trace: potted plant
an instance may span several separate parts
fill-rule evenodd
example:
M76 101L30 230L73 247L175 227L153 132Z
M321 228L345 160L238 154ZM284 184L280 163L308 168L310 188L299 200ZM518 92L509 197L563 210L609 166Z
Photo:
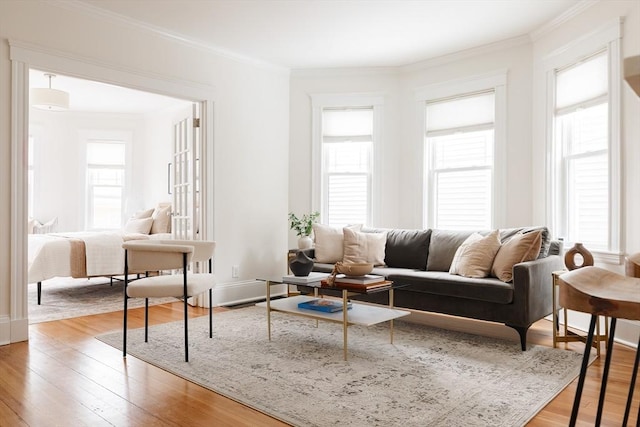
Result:
M312 213L303 215L299 218L293 213L289 213L289 225L291 230L295 231L298 237L298 245L299 249L306 249L311 248L313 242L310 236L312 232L312 224L319 218L320 214L318 211Z

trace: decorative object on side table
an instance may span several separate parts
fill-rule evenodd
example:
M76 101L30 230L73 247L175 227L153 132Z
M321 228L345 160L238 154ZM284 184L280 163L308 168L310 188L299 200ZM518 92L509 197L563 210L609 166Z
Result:
M566 266L568 270L575 270L575 269L587 266L594 266L594 260L593 256L590 251L585 248L582 243L575 243L575 245L566 252L564 260ZM583 262L579 265L577 265L575 259L576 255L581 255Z
M312 232L313 223L319 218L320 214L317 211L310 214L305 214L298 218L294 213L290 212L288 217L290 229L296 232L296 235L299 237L298 242L298 249L308 249L312 247L313 242L310 236Z
M289 267L294 276L308 276L312 269L314 264L313 260L306 255L302 250L296 251L296 256L289 262Z

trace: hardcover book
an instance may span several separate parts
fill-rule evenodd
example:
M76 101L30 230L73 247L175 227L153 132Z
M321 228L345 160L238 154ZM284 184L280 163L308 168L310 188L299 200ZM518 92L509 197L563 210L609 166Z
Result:
M329 275L329 273L316 272L312 272L307 276L301 276L289 275L283 276L283 282L291 284L300 284L309 285L315 282L319 282L324 279L326 279Z
M339 301L322 298L323 299L317 299L311 300L304 302L298 303L298 308L307 309L325 312L337 312L343 310L343 305L342 301ZM352 304L348 301L347 308L348 309L352 308Z

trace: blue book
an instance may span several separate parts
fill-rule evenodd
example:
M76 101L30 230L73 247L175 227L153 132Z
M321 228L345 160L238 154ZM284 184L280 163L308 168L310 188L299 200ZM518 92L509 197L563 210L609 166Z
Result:
M342 301L327 299L321 298L323 299L317 299L311 300L304 302L298 303L298 308L303 309L307 309L325 312L337 312L343 310L343 305ZM347 309L353 308L351 302L347 302Z

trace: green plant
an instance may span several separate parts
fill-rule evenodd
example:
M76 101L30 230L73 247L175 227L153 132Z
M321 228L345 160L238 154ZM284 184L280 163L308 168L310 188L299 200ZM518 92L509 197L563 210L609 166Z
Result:
M303 215L300 219L293 213L289 213L289 225L291 230L294 230L299 237L308 236L312 233L312 226L315 221L319 218L320 214L318 211L312 213Z

